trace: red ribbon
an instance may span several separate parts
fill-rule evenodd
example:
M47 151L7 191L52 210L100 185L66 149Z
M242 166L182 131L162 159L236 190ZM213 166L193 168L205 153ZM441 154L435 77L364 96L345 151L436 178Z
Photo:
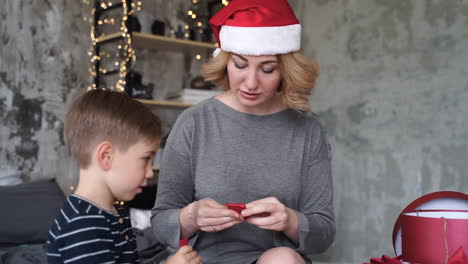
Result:
M370 263L362 263L365 264L402 264L402 263L399 259L401 258L399 257L395 257L393 258L386 255L384 255L380 258L372 258L370 259ZM455 264L459 264L457 263L452 263Z
M460 247L455 253L455 254L451 256L447 263L448 264L467 264L468 262L468 257L464 253L463 247ZM403 264L400 260L401 256L392 258L386 255L384 255L380 258L372 258L370 259L370 263L362 263L365 264ZM412 263L415 264L417 263Z
M468 257L466 256L465 255L462 247L460 247L450 259L449 258L448 264L464 264L468 263Z

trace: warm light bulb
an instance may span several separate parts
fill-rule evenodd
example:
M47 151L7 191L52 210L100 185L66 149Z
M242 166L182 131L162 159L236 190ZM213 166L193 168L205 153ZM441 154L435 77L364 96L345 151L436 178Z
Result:
M201 58L201 55L199 54L198 54L194 57L198 60L202 59Z
M189 9L188 14L190 17L193 13L193 11L191 10L190 11Z

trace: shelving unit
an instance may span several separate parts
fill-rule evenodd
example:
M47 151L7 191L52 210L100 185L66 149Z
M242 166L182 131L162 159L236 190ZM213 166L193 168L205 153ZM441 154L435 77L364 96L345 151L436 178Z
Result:
M133 44L135 48L144 49L158 50L162 50L176 52L181 52L188 55L193 55L203 53L208 53L213 51L217 46L214 44L202 42L180 39L171 38L155 35L135 32L132 34L133 40Z
M132 44L135 49L164 50L165 51L180 52L189 55L193 55L203 53L208 53L214 50L217 46L214 44L201 42L182 39L178 39L162 36L149 34L145 33L135 32L131 33L132 37ZM120 38L121 38L123 33L117 32L98 38L97 43L105 43L105 42Z
M95 64L94 86L99 88L99 83L103 81L100 79L110 75L119 74L120 77L130 71L133 61L130 55L135 56L134 50L149 50L163 52L175 52L184 55L184 59L183 72L189 73L193 57L200 55L206 59L217 47L216 44L184 39L173 38L145 33L136 32L132 32L130 27L122 24L119 31L105 35L102 34L98 21L103 13L107 12L112 9L121 8L128 11L122 15L126 14L129 21L133 13L131 10L132 0L122 0L118 5L116 4L101 8L104 3L100 0L95 0L95 8L98 11L94 13L94 32L96 48L94 56L99 56L102 47L108 44L115 45L124 45L129 44L127 48L121 50L128 56L123 56L122 61L119 65L119 67L114 69L100 70L101 65L99 61ZM189 101L183 96L174 99L162 100L134 99L141 102L151 108L166 108L162 111L179 111L197 104L195 100ZM190 75L184 75L184 86L188 82ZM153 166L154 173L159 173L159 166ZM213 5L217 0L209 0L209 5ZM126 82L122 82L121 88L126 88Z
M165 107L184 108L188 108L194 105L194 103L186 102L177 99L167 100L155 100L141 99L137 99L137 100L150 107Z
M107 2L100 0L94 0L94 11L90 12L94 15L92 30L92 38L94 49L94 56L92 62L94 62L92 74L94 78L94 83L92 87L99 88L103 77L118 74L119 79L115 86L121 90L126 90L126 74L129 72L135 57L135 49L141 49L176 52L184 54L184 72L190 72L191 57L198 55L206 57L216 48L215 44L184 39L179 39L144 33L136 32L132 32L131 24L134 13L132 0L121 0L117 3ZM105 69L100 60L101 56L101 51L106 43L117 43L120 55L120 62L115 62L117 67L113 67ZM113 33L103 35L102 29L103 25L107 19L103 15L114 9L122 9L122 18L120 27ZM184 79L184 85L187 85L190 75L186 75ZM107 57L110 57L108 52Z
M183 53L187 56L193 56L199 54L203 54L206 56L218 47L214 44L201 42L182 39L176 39L163 36L154 35L145 33L135 32L131 33L132 39L132 44L134 49L144 49L166 51ZM163 107L184 108L188 108L194 105L194 102L188 102L179 98L168 100L157 100L137 99L149 107ZM118 32L103 36L97 39L97 43L101 44L124 37L121 32Z

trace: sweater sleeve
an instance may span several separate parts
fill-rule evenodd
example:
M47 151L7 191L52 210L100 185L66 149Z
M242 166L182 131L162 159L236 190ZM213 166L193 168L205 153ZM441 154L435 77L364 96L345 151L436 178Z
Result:
M308 164L304 169L303 182L299 207L297 213L299 221L299 235L300 241L297 250L304 255L315 254L321 253L328 249L334 239L335 233L335 227L333 207L333 192L331 170L331 155L324 128L318 126L321 128L316 130L311 138L311 146L309 154Z
M156 200L155 204L152 210L151 223L154 232L159 241L173 248L178 248L178 243L181 231L179 217L181 209L193 201L194 191L194 185L191 171L190 154L190 147L191 135L190 128L186 126L187 122L180 122L176 123L170 134L165 147L162 153L161 171L158 180L158 186ZM184 127L180 124L184 123Z

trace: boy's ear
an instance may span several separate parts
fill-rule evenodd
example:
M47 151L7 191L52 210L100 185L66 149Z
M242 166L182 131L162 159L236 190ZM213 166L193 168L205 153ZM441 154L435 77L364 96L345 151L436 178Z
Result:
M109 170L111 167L113 158L116 150L112 143L108 141L103 141L98 145L96 149L96 153L97 163L101 169L105 170Z

